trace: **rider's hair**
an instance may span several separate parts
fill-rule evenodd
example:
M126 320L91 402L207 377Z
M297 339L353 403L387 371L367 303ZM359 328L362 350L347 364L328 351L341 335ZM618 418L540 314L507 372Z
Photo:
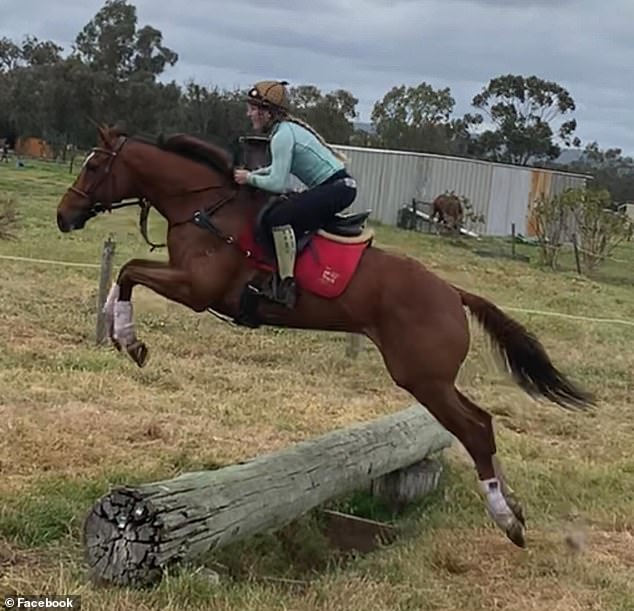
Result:
M347 157L342 153L334 148L324 140L324 138L311 126L303 120L291 114L287 114L285 118L288 121L296 124L306 129L316 137L320 143L330 150L336 158L345 163L347 161Z
M347 157L341 152L337 150L327 143L321 135L308 123L296 116L281 108L269 108L267 109L272 115L273 119L271 125L271 129L278 123L285 120L296 124L306 129L317 138L320 143L331 151L335 157L344 163L348 161Z

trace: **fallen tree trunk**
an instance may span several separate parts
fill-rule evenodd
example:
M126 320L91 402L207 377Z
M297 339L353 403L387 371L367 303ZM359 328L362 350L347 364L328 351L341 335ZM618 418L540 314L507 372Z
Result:
M251 535L278 529L323 503L348 493L367 488L379 477L407 467L450 445L453 437L418 403L405 410L368 423L337 430L280 451L216 470L187 473L173 479L144 484L136 487L123 486L114 489L94 505L83 524L86 558L96 579L121 585L143 585L159 580L163 569L179 561L192 559L210 550L222 547Z

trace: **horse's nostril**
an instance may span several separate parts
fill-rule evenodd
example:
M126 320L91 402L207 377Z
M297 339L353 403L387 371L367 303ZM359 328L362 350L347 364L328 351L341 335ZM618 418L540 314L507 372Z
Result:
M60 231L64 232L68 232L69 228L60 212L58 212L57 215L57 224Z

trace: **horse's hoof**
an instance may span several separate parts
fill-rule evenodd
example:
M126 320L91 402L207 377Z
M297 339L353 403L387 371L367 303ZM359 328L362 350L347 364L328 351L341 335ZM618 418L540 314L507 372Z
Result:
M507 503L515 516L522 526L525 527L526 525L526 520L524 511L523 507L520 502L510 495L506 495L506 499Z
M127 347L127 351L130 356L135 363L140 367L142 367L146 364L148 356L148 349L146 345L142 342L137 340L134 343Z
M525 528L519 520L514 520L506 529L506 534L509 539L516 545L521 548L526 548Z

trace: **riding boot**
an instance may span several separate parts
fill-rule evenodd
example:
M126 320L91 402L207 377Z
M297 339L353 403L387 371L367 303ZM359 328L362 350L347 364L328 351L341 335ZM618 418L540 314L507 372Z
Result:
M278 274L273 274L271 281L270 291L266 292L265 296L272 300L285 306L290 309L294 307L296 300L296 285L294 277L294 270L296 254L296 240L293 228L289 225L272 227L272 234L275 247L278 270Z

